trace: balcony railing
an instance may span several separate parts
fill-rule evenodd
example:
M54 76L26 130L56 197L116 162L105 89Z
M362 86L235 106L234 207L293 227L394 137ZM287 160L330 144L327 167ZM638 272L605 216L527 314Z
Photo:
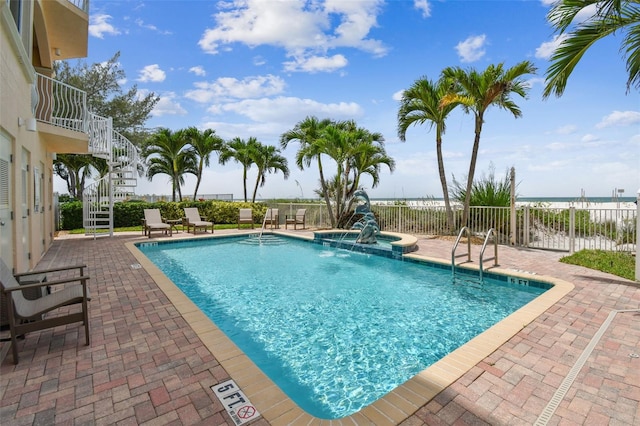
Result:
M37 120L49 124L78 132L87 133L88 129L88 120L86 92L41 74L37 74L36 92L34 98L34 114Z
M88 14L89 12L89 0L67 0L67 1L83 11Z

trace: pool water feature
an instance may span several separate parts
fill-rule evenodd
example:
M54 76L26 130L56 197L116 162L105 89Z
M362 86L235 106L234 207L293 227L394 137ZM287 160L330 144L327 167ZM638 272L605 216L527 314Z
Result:
M314 416L327 419L346 416L373 402L544 291L532 285L525 287L490 278L483 289L450 285L450 270L335 249L285 238L282 244L245 244L247 237L150 244L138 247L233 340L268 376L303 409Z

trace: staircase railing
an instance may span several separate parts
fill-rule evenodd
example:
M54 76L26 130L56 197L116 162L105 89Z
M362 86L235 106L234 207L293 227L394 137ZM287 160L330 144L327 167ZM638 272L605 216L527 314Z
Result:
M99 229L109 229L109 236L113 236L113 206L115 202L122 201L133 193L132 189L136 186L137 180L136 176L139 159L138 149L125 137L112 128L112 121L92 114L92 118L97 122L89 125L96 131L90 133L90 143L92 138L102 138L93 144L94 148L101 147L100 151L104 151L103 147L107 147L108 151L93 154L107 160L108 168L108 174L84 188L83 197L83 219L86 235L92 235L96 237Z

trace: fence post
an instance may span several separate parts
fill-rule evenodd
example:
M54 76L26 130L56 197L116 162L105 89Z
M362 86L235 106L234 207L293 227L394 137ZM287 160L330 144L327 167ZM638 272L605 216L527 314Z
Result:
M636 193L636 281L640 281L640 188Z
M569 216L569 251L571 254L575 252L575 207L570 207L569 210L570 215Z
M511 246L515 246L517 240L516 235L517 231L516 220L516 209L515 178L515 169L516 168L512 167L510 173L510 229L511 237L510 242Z

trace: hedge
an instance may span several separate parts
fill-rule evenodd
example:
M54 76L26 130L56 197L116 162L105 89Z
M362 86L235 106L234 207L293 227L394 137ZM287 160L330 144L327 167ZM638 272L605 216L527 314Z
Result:
M198 201L168 202L161 201L152 203L136 200L114 203L114 228L140 226L144 215L144 209L160 208L161 216L165 219L181 219L184 215L183 208L188 207L197 207L202 216L216 224L233 224L237 223L240 208L252 208L254 220L258 224L266 212L267 206L261 203L238 202L214 200ZM61 222L61 229L68 230L83 228L83 205L79 200L60 204Z

